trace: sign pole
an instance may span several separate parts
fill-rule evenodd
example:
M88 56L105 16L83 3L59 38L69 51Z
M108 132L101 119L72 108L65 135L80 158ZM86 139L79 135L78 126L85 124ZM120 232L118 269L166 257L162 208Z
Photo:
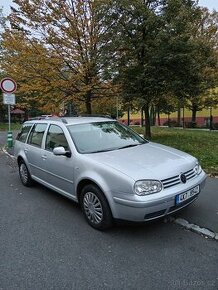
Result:
M8 104L8 119L9 133L11 130L11 121L10 108L10 104Z
M8 148L12 148L13 146L13 135L11 129L11 117L10 108L10 104L8 104L8 124L9 128L7 138L7 144Z
M7 137L7 142L8 148L12 148L13 146L13 136L11 130L11 118L10 105L14 105L15 103L15 95L13 94L16 90L17 89L17 85L15 81L12 79L8 77L4 78L0 81L0 87L3 92L3 103L7 105L8 105L8 123L9 129Z

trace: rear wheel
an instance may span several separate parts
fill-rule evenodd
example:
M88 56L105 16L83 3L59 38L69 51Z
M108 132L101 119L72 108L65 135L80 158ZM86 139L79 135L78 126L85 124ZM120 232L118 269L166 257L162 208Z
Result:
M22 159L19 163L19 173L21 181L23 184L23 185L27 186L31 186L33 182L28 169L24 161Z
M112 226L112 216L110 208L106 199L102 192L97 186L90 184L91 185L86 185L82 190L80 200L81 205L83 213L84 214L87 221L92 227L99 230L103 230L108 228Z

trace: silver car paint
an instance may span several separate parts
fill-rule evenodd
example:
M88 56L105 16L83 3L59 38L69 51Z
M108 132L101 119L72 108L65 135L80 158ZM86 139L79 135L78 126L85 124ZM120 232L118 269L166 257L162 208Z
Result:
M145 196L139 196L134 193L134 184L136 180L147 179L154 179L161 180L184 172L194 167L196 163L196 159L188 154L172 148L151 142L143 145L139 145L135 147L112 151L92 154L82 154L78 153L72 140L66 125L60 121L47 120L31 121L31 123L42 123L55 124L61 127L67 139L72 155L70 158L63 156L56 156L51 152L45 151L45 138L48 127L43 138L42 149L36 150L36 147L16 141L15 144L15 157L21 156L27 165L33 179L58 192L78 202L77 195L77 188L79 183L84 180L89 180L97 184L106 196L114 218L136 221L146 221L145 215L155 212L164 211L160 216L168 214L170 208L175 205L175 195L182 193L198 185L203 188L206 177L204 171L190 180L185 184L181 183L168 189L165 189L158 193L152 194ZM75 124L93 122L104 122L108 120L104 118L69 118L69 124ZM44 173L39 176L38 171L34 171L32 166L28 165L30 160L34 163L33 155L37 154L40 161L37 166L42 168ZM26 155L25 148L33 147Z

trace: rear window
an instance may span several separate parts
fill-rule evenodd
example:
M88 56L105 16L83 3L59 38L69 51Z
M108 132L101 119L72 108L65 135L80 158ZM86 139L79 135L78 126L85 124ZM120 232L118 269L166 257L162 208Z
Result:
M20 141L21 142L26 142L27 137L32 126L32 124L24 124L22 127L21 132L18 133L16 140Z
M33 146L41 147L41 145L44 133L47 127L47 124L35 124L31 131L29 135L28 142L28 144L35 145Z

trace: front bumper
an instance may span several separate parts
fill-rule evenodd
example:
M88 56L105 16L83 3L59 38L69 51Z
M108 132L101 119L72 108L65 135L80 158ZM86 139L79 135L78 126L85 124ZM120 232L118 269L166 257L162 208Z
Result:
M196 200L199 194L196 195L190 198L178 205L176 205L175 201L176 195L185 192L190 189L198 185L200 186L200 193L204 186L206 178L206 174L202 171L202 173L185 184L180 184L169 189L164 190L160 193L141 197L135 195L115 196L113 198L114 203L113 206L113 210L114 218L126 220L131 221L139 221L137 222L147 221L159 218L180 210Z

